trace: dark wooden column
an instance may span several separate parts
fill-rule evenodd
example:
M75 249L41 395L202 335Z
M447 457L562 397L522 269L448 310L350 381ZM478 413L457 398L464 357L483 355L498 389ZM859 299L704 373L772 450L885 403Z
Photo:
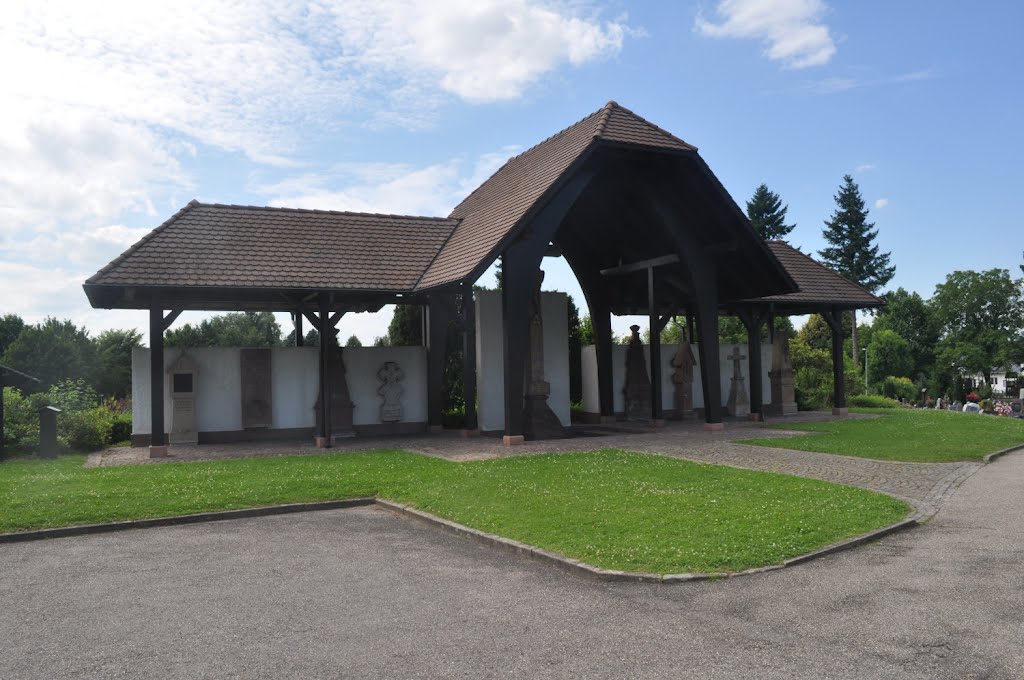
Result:
M467 432L474 432L479 429L476 406L477 384L476 356L475 311L475 303L471 286L464 285L462 296L464 361L463 374L465 409L465 422L464 427Z
M750 419L756 421L763 421L763 393L760 331L766 320L766 314L764 310L752 307L739 310L738 314L746 329L748 341L748 360L750 396Z
M699 278L694 271L697 294L695 308L699 341L698 346L700 361L702 389L703 394L706 430L723 430L720 373L720 360L717 280L712 271L704 270Z
M598 387L599 416L602 423L610 423L615 421L613 385L613 340L611 328L611 311L604 288L607 284L599 275L574 258L568 250L563 255L576 277L585 297L591 318L594 336Z
M425 329L424 338L427 348L428 390L428 426L431 431L440 432L443 428L443 410L442 395L449 315L447 306L437 293L430 296L425 315Z
M294 346L299 347L304 346L303 320L303 315L301 311L297 310L292 313L294 329Z
M172 311L168 316L164 318L162 306L158 300L153 300L150 309L150 344L151 418L150 457L160 457L168 455L164 416L164 332L179 315L181 310Z
M316 444L320 447L328 447L332 445L331 403L331 366L333 338L330 320L329 298L327 293L320 293L318 298L319 310L318 322L319 344L320 398L320 429L316 436Z
M654 267L647 267L647 276L650 337L649 350L651 393L651 418L654 425L662 421L662 373L660 333L661 327L655 301Z
M821 314L831 329L832 343L832 355L834 386L833 415L848 415L845 396L845 375L843 343L842 311L835 309L831 309Z

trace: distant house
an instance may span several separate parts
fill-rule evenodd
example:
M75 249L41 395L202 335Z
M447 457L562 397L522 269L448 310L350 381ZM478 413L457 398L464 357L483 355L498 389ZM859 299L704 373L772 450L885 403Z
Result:
M1024 380L1019 376L1024 368L1023 364L1011 364L1010 366L993 368L991 372L989 382L993 395L998 396L1009 396L1018 397L1021 389L1024 389ZM985 383L984 374L978 373L967 377L971 387L976 387Z

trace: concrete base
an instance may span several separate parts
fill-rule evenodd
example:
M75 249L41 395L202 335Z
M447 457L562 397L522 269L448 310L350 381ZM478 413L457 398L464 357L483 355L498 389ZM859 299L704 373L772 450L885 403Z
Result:
M618 420L617 416L613 415L609 416L607 415L600 415L598 422L603 425L616 423Z
M832 416L847 416L849 412L847 407L843 407L841 408L832 408Z
M705 423L703 427L704 431L724 431L724 423L718 422L720 423Z
M525 437L522 435L503 435L503 444L506 446L511 446L522 445L525 441Z
M481 436L481 431L478 429L471 430L463 429L461 432L463 438L472 438Z
M748 416L748 420L755 422L762 422L763 418L762 414L758 413L750 413Z
M161 458L168 457L169 453L169 446L165 445L159 446L149 445L149 458Z
M651 427L663 427L667 424L665 419L652 419L649 423Z
M329 448L333 446L335 442L333 437L323 437L318 436L314 437L314 447L321 448Z
M429 425L427 429L428 433L436 434L443 433L444 429L443 425Z

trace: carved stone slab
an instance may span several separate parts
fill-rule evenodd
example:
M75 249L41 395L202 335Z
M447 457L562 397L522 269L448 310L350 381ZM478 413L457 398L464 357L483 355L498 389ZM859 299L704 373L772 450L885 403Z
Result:
M271 428L272 424L272 393L271 350L267 348L245 348L240 350L241 373L242 423L243 429Z
M741 371L741 361L748 358L740 353L739 348L734 347L731 355L727 357L733 362L733 375L731 379L727 408L730 415L737 417L747 416L750 412L750 404L744 377Z
M675 419L684 420L694 417L692 391L693 385L694 369L696 362L690 342L684 339L678 346L676 353L670 363L675 369L672 375L675 391L675 404L676 410Z
M404 373L397 363L392 361L387 361L377 373L377 377L381 380L382 384L377 391L382 398L382 403L380 409L380 419L382 423L400 422L403 418L403 410L401 399L404 389L400 383L404 377Z
M772 365L769 374L771 397L771 402L766 408L766 412L777 415L795 414L798 410L795 398L795 386L794 373L791 366L788 337L783 333L776 333L772 348Z
M328 369L330 372L331 398L331 436L354 436L353 419L354 404L351 399L347 384L346 371L343 354L343 347L334 347L331 352L332 361ZM320 402L319 397L315 405L317 432L321 426Z
M624 396L625 411L627 420L649 420L651 416L651 384L646 361L644 357L642 342L640 338L638 325L631 326L632 336L626 354L626 376L623 390Z

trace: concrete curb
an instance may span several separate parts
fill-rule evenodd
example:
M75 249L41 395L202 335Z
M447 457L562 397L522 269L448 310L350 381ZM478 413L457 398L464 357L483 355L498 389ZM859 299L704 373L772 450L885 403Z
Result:
M1022 444L995 452L987 455L983 459L984 463L989 463L1008 454L1015 452L1024 450L1024 444Z
M514 554L538 561L575 575L606 582L621 582L671 584L705 580L716 580L763 573L801 564L805 562L846 550L920 524L920 510L911 517L869 533L829 545L807 554L788 559L779 564L749 569L739 572L686 573L663 574L602 569L584 562L494 534L486 533L402 504L383 499L366 497L352 499L271 506L100 524L81 525L14 533L0 534L0 544L5 544L139 529L305 512L370 506L375 505L392 512L422 521L453 534Z
M177 525L275 515L373 505L375 500L371 497L341 500L268 506L166 517L64 527L12 533L0 534L0 544L14 543L64 537L104 533L135 529Z
M641 572L629 572L603 569L578 560L560 555L504 537L476 530L405 505L377 498L376 504L384 509L422 521L451 533L525 557L536 560L576 575L607 582L622 582L670 584L704 580L714 580L763 573L797 565L829 555L844 551L920 524L920 510L908 518L866 534L834 543L807 554L788 559L779 564L749 569L739 572L661 574Z

